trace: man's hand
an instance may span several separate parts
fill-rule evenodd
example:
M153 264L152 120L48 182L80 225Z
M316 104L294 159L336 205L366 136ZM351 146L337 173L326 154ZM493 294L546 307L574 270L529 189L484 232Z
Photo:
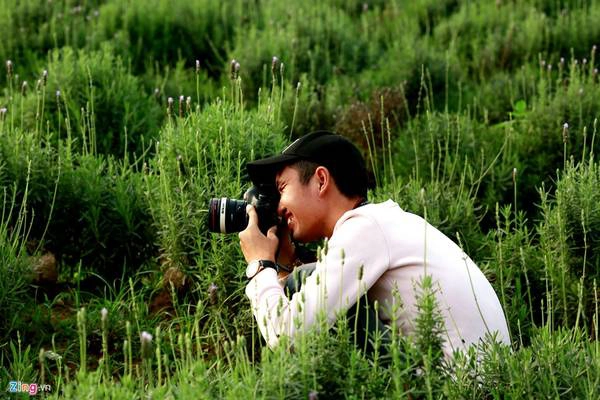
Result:
M248 263L255 260L266 260L275 261L275 255L278 246L279 240L276 234L277 227L274 226L269 229L266 236L262 234L258 226L258 217L254 206L248 205L246 209L249 217L249 222L247 228L239 233L240 245L245 258Z
M297 258L294 245L291 239L290 231L286 225L282 225L278 227L277 236L279 239L279 246L277 256L277 262L282 265L292 267Z

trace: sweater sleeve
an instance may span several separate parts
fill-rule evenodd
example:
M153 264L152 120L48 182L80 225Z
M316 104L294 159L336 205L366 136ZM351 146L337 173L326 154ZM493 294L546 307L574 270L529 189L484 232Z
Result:
M263 270L247 284L246 293L251 303L252 309L261 333L270 347L276 346L281 335L286 335L292 338L298 333L315 324L319 313L323 313L330 325L334 322L338 314L346 311L389 269L389 253L383 232L374 219L360 214L355 214L338 224L331 239L322 253L315 270L302 285L301 290L288 299L278 282L276 272L272 269Z

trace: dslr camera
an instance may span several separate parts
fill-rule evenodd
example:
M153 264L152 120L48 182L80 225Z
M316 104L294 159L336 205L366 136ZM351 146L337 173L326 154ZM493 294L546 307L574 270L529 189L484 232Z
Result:
M245 229L248 224L249 218L246 212L246 207L249 203L255 207L258 217L259 228L265 235L269 228L280 223L280 219L277 212L279 200L279 194L274 185L259 185L250 187L245 193L242 200L226 198L211 198L208 211L208 227L209 231L217 233L228 233L239 232Z

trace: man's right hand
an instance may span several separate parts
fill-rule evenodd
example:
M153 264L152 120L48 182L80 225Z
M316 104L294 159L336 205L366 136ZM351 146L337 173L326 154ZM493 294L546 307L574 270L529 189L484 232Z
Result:
M247 228L239 233L240 243L241 249L247 262L249 263L255 260L266 260L275 261L275 255L278 244L278 239L276 234L277 228L276 226L271 227L265 236L258 227L258 217L255 209L252 205L248 205L246 209L249 217L249 222Z

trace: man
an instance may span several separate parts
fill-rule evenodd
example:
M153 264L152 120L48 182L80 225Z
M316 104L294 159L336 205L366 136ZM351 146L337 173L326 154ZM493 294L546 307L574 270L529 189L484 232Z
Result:
M314 324L321 311L331 324L340 313L352 307L365 293L371 302L379 301L379 319L387 324L396 323L400 333L410 337L415 331L414 322L418 314L416 303L418 282L426 275L431 276L436 297L445 325L443 352L448 360L456 350L464 350L490 334L506 344L510 343L506 320L498 298L489 282L470 258L451 240L420 217L404 211L392 200L377 204L367 204L367 175L364 161L357 148L343 137L327 132L317 132L301 137L276 156L248 163L248 173L254 184L275 184L280 196L278 211L290 231L278 236L274 226L264 235L259 231L256 210L248 206L249 226L239 234L242 251L248 264L247 275L250 280L245 289L261 332L271 348L277 344L281 335L293 336ZM279 281L276 254L283 254L289 263L293 257L293 247L289 241L290 236L297 242L310 242L325 238L328 251L323 251L314 271L298 291L288 300ZM395 304L396 298L400 297L401 305Z

